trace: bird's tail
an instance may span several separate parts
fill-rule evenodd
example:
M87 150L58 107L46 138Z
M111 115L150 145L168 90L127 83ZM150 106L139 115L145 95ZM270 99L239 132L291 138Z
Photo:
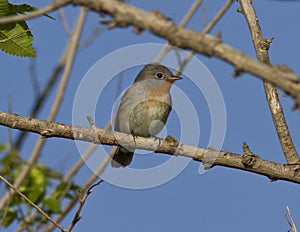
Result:
M115 168L124 167L130 164L132 160L134 152L129 151L122 147L118 147L111 161L111 166Z

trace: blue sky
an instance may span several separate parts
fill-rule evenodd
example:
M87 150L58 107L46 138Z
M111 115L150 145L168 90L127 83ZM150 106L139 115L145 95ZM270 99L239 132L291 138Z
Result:
M292 211L296 224L300 225L299 195L300 189L298 185L282 181L271 182L265 177L237 170L220 167L214 167L202 175L198 175L199 163L191 161L185 169L171 181L158 187L141 190L124 189L105 182L97 187L90 196L82 212L82 218L73 231L121 231L241 231L284 231L288 231L289 227L285 219L285 207L288 205ZM285 162L264 94L262 82L255 77L245 74L236 79L232 79L233 67L217 59L197 55L214 77L223 95L227 114L226 124L227 128L224 142L222 149L242 154L242 142L246 141L253 152L265 159L282 163ZM146 31L139 35L132 33L132 28L107 30L99 24L99 16L94 13L89 13L82 38L86 38L96 27L104 30L90 46L79 51L76 58L69 83L61 109L56 119L57 122L71 124L73 102L80 82L89 69L100 59L121 48L142 43L166 43L163 39L155 37ZM264 38L275 37L270 49L270 61L275 64L286 64L299 74L300 30L294 26L299 24L300 3L289 1L270 1L265 0L253 2L261 25ZM30 77L29 69L30 59L14 57L0 52L0 62L2 74L0 90L0 101L1 111L8 111L8 95L11 94L12 112L27 116L34 101L35 93ZM50 14L58 20L54 21L44 17L28 21L35 38L34 45L37 51L36 66L36 75L40 86L44 86L67 42L67 36L58 16L58 11ZM222 33L222 38L224 42L254 57L255 55L248 27L242 14L235 12L239 5L236 1L210 34ZM58 170L65 172L80 156L74 141L53 138L48 140L42 152L41 161ZM198 114L201 133L199 145L206 147L210 134L210 118L207 105L203 96L195 90L188 77L175 85L189 96ZM156 8L178 23L194 1L131 1L131 4L149 11ZM97 104L95 121L102 129L109 120L113 106L118 76L108 84ZM297 149L299 152L300 116L297 111L292 111L293 101L288 97L280 97L289 128ZM132 167L150 167L169 159L164 155L151 155L146 157L136 156ZM208 22L226 1L204 1ZM177 139L180 135L176 113L172 113L167 124L168 131ZM198 30L203 29L203 8L201 8L186 27ZM140 68L125 70L122 85L122 91L132 82ZM37 136L32 134L20 152L24 157L28 157ZM74 23L80 8L66 7L66 14L69 22ZM77 177L77 183L82 184L92 174L87 165ZM46 119L54 94L52 93L38 118ZM7 128L0 127L1 143L8 140ZM51 1L31 1L30 4L40 7ZM75 210L61 223L68 227ZM89 126L86 121L81 126Z

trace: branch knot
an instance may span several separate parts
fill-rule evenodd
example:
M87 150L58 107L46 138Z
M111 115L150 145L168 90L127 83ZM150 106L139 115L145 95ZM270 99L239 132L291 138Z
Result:
M255 164L257 160L258 157L259 159L259 156L258 156L251 152L251 151L247 143L245 142L243 142L243 148L244 154L242 156L242 161L243 165L247 168L252 168Z

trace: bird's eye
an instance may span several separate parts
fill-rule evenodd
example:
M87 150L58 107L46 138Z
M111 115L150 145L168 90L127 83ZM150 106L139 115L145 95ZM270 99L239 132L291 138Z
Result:
M162 73L158 72L157 74L156 72L156 77L160 79L163 78L164 75Z

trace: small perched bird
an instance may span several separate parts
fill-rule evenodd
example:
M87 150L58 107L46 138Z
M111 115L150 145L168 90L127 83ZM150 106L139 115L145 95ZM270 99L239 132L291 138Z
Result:
M162 130L166 122L172 107L172 103L170 93L170 88L174 81L182 79L182 77L174 76L170 70L164 66L157 63L150 63L141 70L137 76L134 82L127 90L121 100L121 102L117 112L114 131L126 133L136 136L149 137L154 136ZM130 164L133 158L134 150L127 147L118 147L112 159L111 164L112 167L124 167Z

